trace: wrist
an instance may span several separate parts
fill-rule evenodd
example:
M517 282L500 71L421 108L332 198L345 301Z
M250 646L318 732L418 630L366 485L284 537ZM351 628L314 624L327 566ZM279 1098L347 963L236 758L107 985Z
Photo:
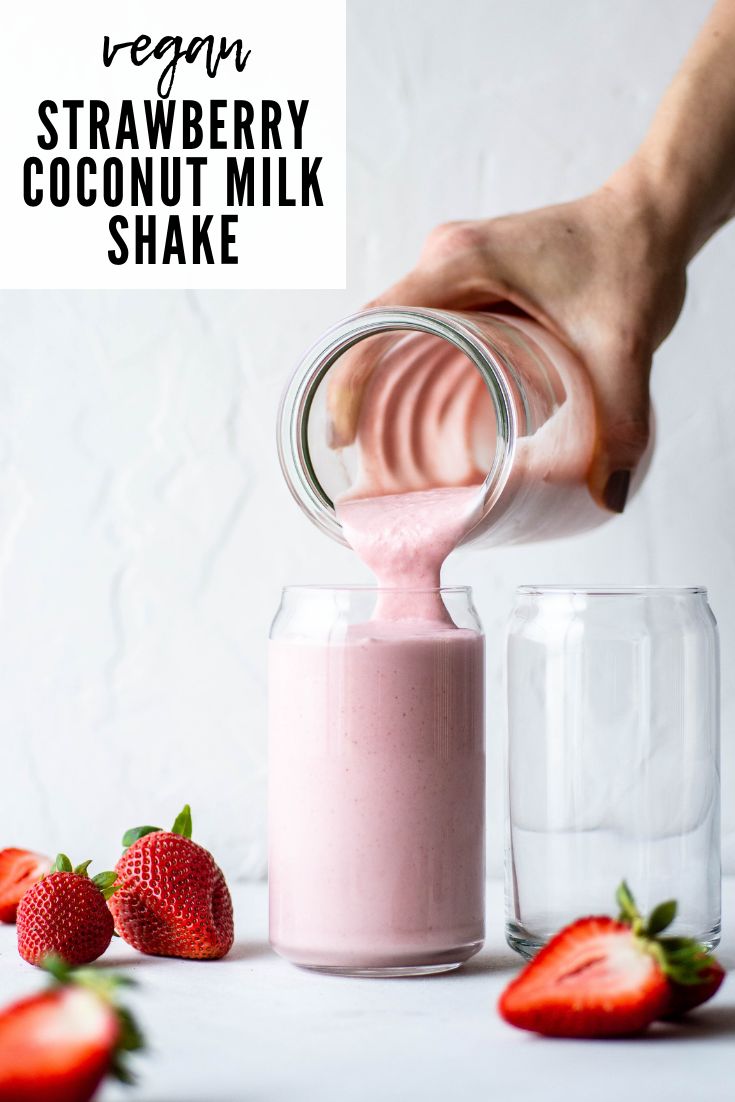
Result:
M673 165L665 164L642 148L627 162L611 176L604 186L612 195L646 240L651 254L666 267L685 267L710 234L701 224L700 214L693 197L694 193L687 178Z

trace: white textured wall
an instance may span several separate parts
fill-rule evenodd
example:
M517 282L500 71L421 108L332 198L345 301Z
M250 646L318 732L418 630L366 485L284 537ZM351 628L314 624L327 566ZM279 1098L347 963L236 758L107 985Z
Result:
M0 842L70 850L73 857L113 862L122 828L140 821L168 821L186 798L193 802L199 839L215 847L229 873L258 874L264 869L265 747L264 642L282 583L365 580L349 552L327 543L301 516L281 483L273 439L274 407L287 374L307 341L409 267L431 225L445 219L486 215L569 198L597 184L631 149L708 5L702 0L515 0L349 0L349 289L344 293L17 293L0 298ZM735 698L735 377L733 373L735 228L719 234L693 266L688 301L680 324L657 358L654 381L659 444L645 489L621 520L588 537L545 547L458 556L447 572L451 581L473 583L489 637L489 741L497 749L503 716L501 665L504 623L515 584L529 580L708 583L723 635L725 792L733 779ZM493 868L499 868L501 837L495 799L490 843ZM725 798L731 867L735 866L735 801ZM493 791L499 791L499 758L492 753Z

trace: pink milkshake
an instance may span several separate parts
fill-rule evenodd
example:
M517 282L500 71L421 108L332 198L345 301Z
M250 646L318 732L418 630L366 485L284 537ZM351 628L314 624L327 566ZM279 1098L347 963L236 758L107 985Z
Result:
M319 642L277 637L271 641L269 690L271 703L270 840L271 943L277 952L303 966L344 973L388 976L440 971L457 966L480 948L484 937L484 806L483 637L477 630L456 628L454 624L417 619L395 623L381 620L341 626L340 638ZM288 590L284 598L285 613L299 594ZM331 604L335 591L323 591L325 604Z

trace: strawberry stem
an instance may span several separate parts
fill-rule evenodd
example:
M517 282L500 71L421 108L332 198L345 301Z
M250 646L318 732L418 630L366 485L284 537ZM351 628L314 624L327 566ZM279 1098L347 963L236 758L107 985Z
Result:
M636 920L640 920L641 916L627 882L624 879L619 886L616 893L616 899L620 912L618 918L619 921L632 926Z

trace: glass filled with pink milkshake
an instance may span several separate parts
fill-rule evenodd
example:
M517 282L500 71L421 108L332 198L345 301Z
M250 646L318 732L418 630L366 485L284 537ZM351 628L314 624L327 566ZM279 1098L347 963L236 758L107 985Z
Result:
M485 751L484 744L484 639L468 588L423 589L289 587L285 591L273 625L269 647L270 750L269 815L270 939L276 952L302 967L340 974L384 977L428 974L456 968L480 949L484 936Z

